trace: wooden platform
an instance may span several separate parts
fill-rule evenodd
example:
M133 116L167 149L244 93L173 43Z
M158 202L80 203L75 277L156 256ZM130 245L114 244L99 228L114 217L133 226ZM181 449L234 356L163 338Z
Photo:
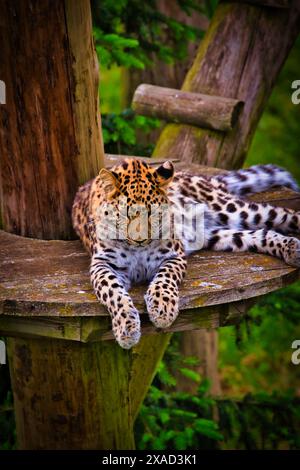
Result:
M7 336L49 337L86 342L111 339L110 319L106 310L97 300L92 290L89 279L89 258L78 241L46 241L21 237L0 231L0 334ZM193 255L189 258L187 275L182 285L180 294L181 298L179 318L168 331L179 331L203 328L214 328L234 323L240 320L250 303L257 297L282 287L297 280L299 276L299 270L290 267L280 260L266 255L245 253L229 253L202 251ZM300 209L300 198L298 194L285 188L254 195L252 199ZM143 329L143 334L153 334L159 332L149 322L143 298L146 289L146 285L132 288L131 293L135 304L141 313ZM196 166L189 166L193 171L211 174L219 170ZM108 164L112 164L115 156L109 156ZM183 165L175 163L178 169Z

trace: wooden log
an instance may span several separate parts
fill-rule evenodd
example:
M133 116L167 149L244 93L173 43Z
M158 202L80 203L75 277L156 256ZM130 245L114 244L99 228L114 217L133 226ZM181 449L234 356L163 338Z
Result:
M142 84L137 89L133 98L132 106L136 113L147 116L159 118L169 122L175 122L185 124L189 124L200 127L208 128L221 131L228 131L232 129L236 122L240 111L243 105L241 101L233 99L195 93L185 92L174 89Z
M207 94L242 100L245 104L234 129L226 134L182 124L168 124L161 134L154 151L154 156L160 158L171 155L187 162L195 162L223 168L238 168L242 165L252 140L256 127L284 62L299 32L300 22L300 5L298 0L292 0L290 9L260 8L240 2L220 2L211 21L209 28L199 48L193 65L187 75L182 88L183 91Z

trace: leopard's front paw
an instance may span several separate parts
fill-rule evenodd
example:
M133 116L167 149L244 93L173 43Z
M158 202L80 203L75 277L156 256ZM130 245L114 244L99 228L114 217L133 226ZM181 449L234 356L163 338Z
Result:
M179 309L179 305L178 292L168 292L162 288L159 289L150 287L147 292L145 296L145 300L149 317L152 323L158 328L166 328L170 326L174 322L178 315Z
M283 254L285 262L290 265L296 267L300 267L300 241L296 238L290 238L284 250Z
M133 309L126 311L121 309L113 319L112 322L112 330L116 340L121 347L125 349L129 349L138 343L141 335L140 322L139 314L137 310Z

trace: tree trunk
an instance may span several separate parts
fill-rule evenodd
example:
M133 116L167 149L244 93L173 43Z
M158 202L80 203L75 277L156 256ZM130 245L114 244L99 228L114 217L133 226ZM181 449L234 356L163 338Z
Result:
M75 8L73 0L34 2L29 9L28 0L2 2L2 16L0 32L1 52L0 75L6 84L6 105L1 107L1 128L0 132L2 192L1 205L4 226L7 231L26 236L48 239L57 238L74 238L70 215L72 203L78 185L94 176L103 164L103 149L98 101L98 67L91 34L91 20L87 1L80 0Z
M280 9L254 6L243 3L221 2L217 8L205 37L201 43L194 62L185 79L181 90L238 99L246 103L233 132L223 133L197 128L188 125L172 124L167 125L161 134L154 152L155 157L164 157L168 155L189 162L197 162L210 166L217 166L221 168L237 168L241 166L245 158L258 122L283 64L299 32L300 24L299 1L293 0L289 9Z
M136 89L141 83L151 84L163 87L167 87L179 89L181 87L187 72L191 66L195 56L198 46L198 42L189 42L187 50L187 55L185 59L171 64L166 63L157 58L154 53L151 57L153 64L143 70L139 69L134 69L130 70L128 88L127 103L130 104ZM190 26L199 28L204 31L208 28L209 20L203 15L195 11L188 15L182 10L177 2L166 0L157 0L158 11L179 21ZM171 47L172 45L166 36L165 43ZM204 2L198 0L199 5Z
M7 1L2 2L2 16L0 22L0 36L1 48L0 77L6 82L7 96L6 105L0 105L1 205L4 229L27 237L67 239L73 237L70 214L73 199L79 184L96 175L104 161L98 104L98 69L93 45L90 6L89 0L49 0L30 2L23 0ZM8 353L14 400L18 447L24 449L134 449L133 422L152 379L157 365L168 343L169 335L143 338L133 351L124 351L113 341L84 344L73 341L46 339L8 338Z
M123 70L125 87L125 103L129 106L132 100L136 88L142 83L157 85L163 87L168 87L177 89L181 88L184 78L194 59L198 46L198 42L189 42L187 49L187 55L185 59L168 64L157 58L156 54L152 54L152 65L143 70L139 69ZM176 1L162 0L157 0L158 11L190 26L199 28L204 31L208 28L209 21L205 16L195 11L188 15L182 10ZM145 135L143 132L137 132L139 142L148 145L156 142L162 129L155 129ZM172 45L166 36L165 41L171 48ZM199 6L203 0L198 0Z
M192 367L191 368L203 378L207 378L211 383L209 393L216 396L221 394L221 387L218 369L218 330L208 330L204 329L202 330L188 331L181 334L180 339L180 351L183 357L195 357L199 360L198 364ZM177 389L184 392L193 393L197 391L198 384L192 381L178 373L176 374L177 384Z

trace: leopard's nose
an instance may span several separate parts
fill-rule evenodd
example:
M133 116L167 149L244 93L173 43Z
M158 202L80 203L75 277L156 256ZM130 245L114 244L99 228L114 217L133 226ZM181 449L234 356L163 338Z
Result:
M140 245L142 245L146 243L147 241L147 239L143 239L145 240L136 240L136 244L137 243Z

